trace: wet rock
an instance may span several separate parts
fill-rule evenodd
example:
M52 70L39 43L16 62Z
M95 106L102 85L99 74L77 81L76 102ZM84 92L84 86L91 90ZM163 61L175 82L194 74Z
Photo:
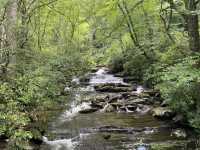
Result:
M91 75L89 74L86 75L79 78L80 83L85 85L89 84L90 78Z
M164 107L156 107L158 108L154 108L152 111L152 115L157 118L162 119L172 119L175 115L175 114L170 108Z
M101 94L96 94L98 95L91 95L93 96L89 95L82 99L82 101L88 102L92 101L96 103L104 102L108 101L109 97L109 95L103 94L105 95Z
M76 77L73 77L72 81L71 82L72 86L77 85L81 84L80 83L80 79Z
M119 112L127 112L127 107L125 106L121 106L123 107L119 107L118 111L119 109Z
M138 97L141 98L150 98L151 97L148 93L144 93L142 92L138 94Z
M105 83L105 84L101 84L101 85L99 85L99 86L111 86L111 87L132 87L132 85L131 84L126 84L126 83ZM97 86L98 86L98 85Z
M108 104L103 108L103 112L114 112L116 110L115 107L110 104Z
M132 83L137 83L137 79L133 77L123 77L123 81L125 82Z
M64 88L64 92L63 90L64 93L72 91L71 90L71 88L67 86Z
M137 108L138 107L133 105L130 105L126 106L127 110L130 111L135 111Z
M118 101L118 100L123 98L122 95L116 95L114 96L110 96L108 102L109 103L114 103Z
M136 112L140 113L141 114L145 114L149 113L152 109L152 106L148 105L138 104L138 106L136 110Z
M144 93L150 95L152 97L160 97L160 91L151 89L149 90L144 90L143 94Z
M173 131L172 130L171 136L176 136L174 137L179 138L183 139L187 138L187 134L185 130L183 129L177 129Z
M79 113L81 114L85 114L92 113L98 111L98 109L96 108L87 108L89 109L80 110Z
M90 105L92 108L103 109L104 107L104 103L97 103L93 101L92 101Z
M103 137L104 139L109 140L111 137L111 135L109 134L104 134Z
M148 99L144 98L142 99L140 98L136 98L138 99L129 100L129 104L152 104L152 102L147 98Z
M125 92L127 93L123 93L122 92L121 97L126 99L131 98L137 98L139 96L136 94L134 94L130 92Z
M128 92L133 91L133 87L129 85L119 83L117 84L109 84L97 85L95 86L95 90L101 92Z
M130 87L117 87L105 86L103 87L98 87L94 88L97 90L95 91L106 92L125 92L134 90Z
M118 107L122 107L124 105L122 103L118 102L114 103L111 103L109 104L116 108Z

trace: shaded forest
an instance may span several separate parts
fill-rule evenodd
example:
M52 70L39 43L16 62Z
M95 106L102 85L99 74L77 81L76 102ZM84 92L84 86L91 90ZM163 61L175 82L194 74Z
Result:
M64 92L65 85L70 85L73 77L82 75L97 66L107 66L112 72L121 76L127 76L129 79L153 89L158 90L161 96L160 100L170 107L174 111L182 115L186 125L192 128L199 134L200 128L200 53L199 20L200 0L0 0L0 114L0 135L1 139L9 139L9 145L10 149L24 149L32 141L39 141L45 131L45 125L49 118L45 113L45 110L52 110L66 102L67 96ZM34 122L41 122L44 126L34 126Z

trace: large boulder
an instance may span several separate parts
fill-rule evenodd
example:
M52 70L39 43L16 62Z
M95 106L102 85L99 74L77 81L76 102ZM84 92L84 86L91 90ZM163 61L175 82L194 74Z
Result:
M172 119L175 115L175 114L170 108L166 107L156 107L158 108L154 108L152 111L152 115L157 118L162 119Z

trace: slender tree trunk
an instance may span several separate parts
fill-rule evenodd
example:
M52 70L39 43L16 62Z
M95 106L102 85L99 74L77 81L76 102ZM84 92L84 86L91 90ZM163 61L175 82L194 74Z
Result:
M186 19L188 31L189 41L189 46L192 51L197 52L195 51L200 51L200 47L199 34L198 15L195 11L197 10L196 1L194 0L185 0L185 6L186 8L189 12L190 13L186 15Z
M7 68L9 64L14 64L16 63L16 59L15 56L17 44L16 39L16 29L15 31L17 20L17 0L9 0L7 4L7 7L5 17L6 21L5 19L5 40L6 41L4 46L7 52L6 53L6 57L8 57L4 60L6 60L3 73L4 72L5 73L7 72Z
M124 0L122 4L118 3L118 7L119 7L122 13L126 20L127 25L129 30L130 36L135 46L139 47L140 45L140 44L138 40L137 34L135 30L133 22L128 9L125 2L124 3Z

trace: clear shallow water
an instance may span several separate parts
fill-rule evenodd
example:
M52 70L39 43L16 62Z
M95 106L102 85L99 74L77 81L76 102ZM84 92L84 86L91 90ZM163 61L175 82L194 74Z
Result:
M97 84L114 83L120 83L124 84L123 79L107 73L107 71L103 68L98 71L91 76L90 83L89 81L90 86L80 87L82 88L73 89L74 93L71 97L71 102L68 103L69 107L65 110L57 117L53 119L49 123L48 132L46 136L44 144L40 148L40 150L133 150L134 144L142 140L146 143L165 143L172 144L178 140L171 136L171 128L166 128L167 122L159 121L153 118L150 114L130 113L109 113L97 112L89 114L79 114L78 112L83 109L89 108L89 102L82 102L83 99L88 96L102 95L102 94L95 92L92 86ZM126 128L148 128L150 129L143 132L137 132L129 134L125 133L89 132L86 130L100 127L102 126L114 126ZM186 145L179 147L174 147L174 150L183 150L181 149L190 150L188 149L194 150L191 146L189 149ZM138 93L144 89L139 85L137 92ZM109 139L104 138L109 136Z

